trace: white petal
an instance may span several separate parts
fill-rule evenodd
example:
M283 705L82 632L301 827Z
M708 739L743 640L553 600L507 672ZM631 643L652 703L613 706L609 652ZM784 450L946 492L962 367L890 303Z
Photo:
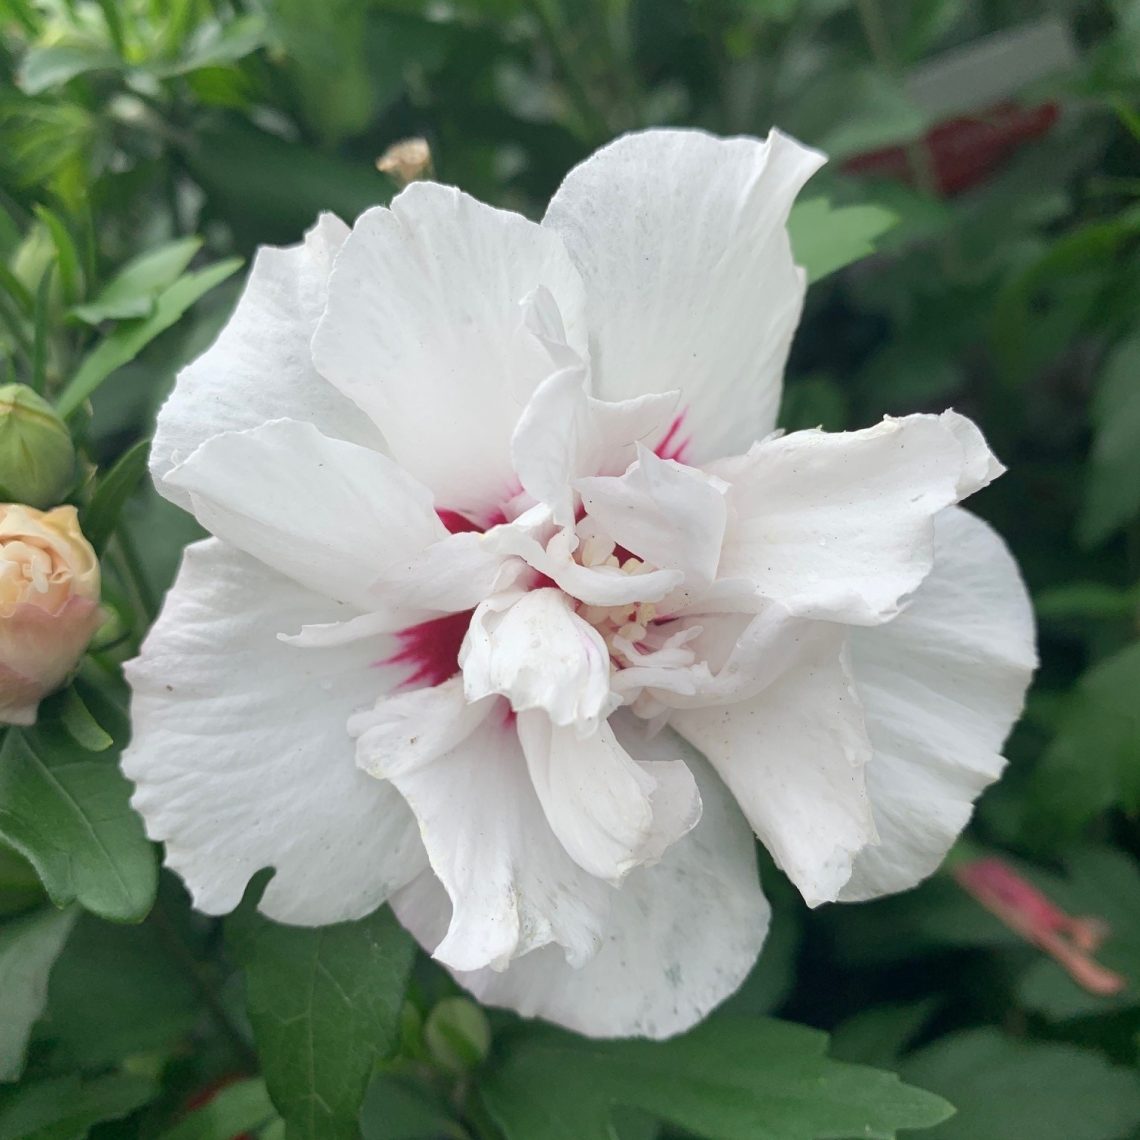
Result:
M393 614L389 611L371 611L340 621L304 625L295 633L279 632L278 639L287 644L305 648L330 648L392 632Z
M324 213L299 246L259 249L235 312L212 347L180 373L173 392L159 413L151 453L151 470L160 492L189 510L189 498L182 492L165 484L164 476L210 437L225 431L245 430L281 417L309 421L327 435L382 450L382 437L368 418L317 373L311 360L310 343L326 301L333 256L349 232L343 221Z
M650 766L636 763L618 742L609 724L603 721L597 731L584 739L572 729L555 727L544 712L520 713L516 724L534 787L552 830L574 861L591 875L617 883L636 866L659 859L665 850L695 826L700 816L700 797L691 775L681 761Z
M831 624L791 618L783 608L769 603L756 615L724 614L698 614L671 624L668 628L691 634L684 644L697 662L690 667L664 671L638 665L621 670L615 677L615 687L621 691L640 686L648 687L666 708L697 708L749 700L778 679L790 661L801 660L807 655L826 651L835 644L836 629Z
M699 461L743 450L774 427L784 364L802 306L805 276L794 265L785 224L794 196L824 159L774 130L765 142L747 138L720 139L695 131L654 130L622 136L569 173L551 203L542 225L561 234L586 283L595 394L611 401L656 391L681 389L685 433L692 437L685 461Z
M330 283L328 307L312 342L318 369L380 427L396 460L434 491L441 506L482 519L517 491L508 446L519 414L537 385L553 370L549 351L526 325L524 300L544 285L557 303L568 344L586 358L582 283L558 237L518 215L485 206L451 187L415 182L394 200L390 209L376 208L361 215L337 258Z
M588 372L586 361L568 340L565 324L557 300L545 285L539 285L522 299L523 317L526 326L547 350L551 362L559 369L577 368Z
M514 727L494 711L454 749L436 757L439 736L426 748L411 746L386 763L381 752L373 754L377 768L401 791L418 819L432 868L452 903L451 921L434 930L428 947L441 962L456 970L504 969L513 957L555 942L570 962L580 964L596 953L610 901L610 888L575 865L549 828L532 787ZM447 697L440 701L442 716L447 716Z
M386 694L371 709L360 711L349 718L348 731L357 740L356 761L359 767L376 778L385 779L396 777L440 758L461 745L492 711L493 702L470 703L465 699L459 678L438 685Z
M496 693L507 697L516 713L542 708L558 726L574 725L587 732L611 709L609 652L599 633L572 610L570 601L559 589L543 588L516 595L504 595L490 599L476 608L459 656L467 698L473 702Z
M938 512L976 490L1000 470L976 428L951 411L940 416L916 415L886 420L869 429L843 433L804 431L768 440L744 456L713 465L714 472L731 484L730 502L734 512L721 557L720 578L748 580L757 598L771 598L798 616L866 625L891 619L930 570L933 556L933 518Z
M636 457L638 441L663 430L678 401L679 393L653 394L619 402L600 401L590 396L588 369L580 362L548 377L538 388L521 415L511 442L512 460L521 485L532 498L550 509L552 521L560 527L573 528L575 520L574 481L583 476L622 473Z
M590 516L618 543L654 567L679 570L684 576L685 592L696 594L716 576L727 516L723 484L693 468L661 459L641 446L636 464L620 477L583 478L576 483Z
M586 604L604 607L623 605L646 601L659 602L683 583L682 572L674 570L647 570L631 573L609 566L585 566L573 558L579 540L573 530L558 530L543 543L540 538L548 528L530 524L527 516L522 516L512 524L495 527L483 536L484 542L499 554L521 557L535 570L549 578L564 592ZM544 507L536 509L548 522L549 514Z
M229 911L239 902L249 878L262 867L277 868L260 905L271 918L309 926L366 915L424 867L425 859L412 816L395 790L358 770L346 722L355 708L371 703L390 678L371 663L386 655L384 639L332 650L297 649L280 643L276 631L305 622L332 621L343 608L315 595L214 539L187 548L181 572L138 658L126 667L132 690L133 741L123 756L123 770L138 785L133 800L153 839L166 842L166 862L185 879L197 908L213 915Z
M684 763L696 776L705 809L698 827L667 850L660 864L632 871L615 895L603 946L593 959L574 969L554 947L537 950L513 962L503 974L488 970L456 974L459 981L484 1002L513 1009L525 1016L539 1016L591 1037L638 1036L664 1038L688 1029L737 989L755 962L768 928L769 909L760 889L752 835L735 804L705 762L669 730L650 740L638 739L632 731L619 731L622 744L643 763ZM424 875L392 899L397 915L425 945L431 946L448 923L448 900L431 875Z
M574 524L574 505L571 481L579 474L590 428L587 394L588 375L583 367L573 366L554 373L540 384L520 417L511 440L511 453L514 469L524 490L537 501L550 507L553 520L558 526L569 527Z
M585 475L596 474L621 474L636 457L638 443L650 444L663 436L675 414L681 394L678 390L660 393L651 393L613 402L588 397L592 424L595 432L598 462L592 469L584 467L579 473Z
M727 706L678 711L671 715L669 723L704 753L730 789L761 840L811 906L835 899L851 874L854 857L876 838L865 782L865 767L871 754L861 710L842 651L843 628L836 626L830 639L811 641L803 659L790 664L781 677L752 700Z
M318 593L366 609L383 607L370 589L382 566L418 552L447 533L434 510L430 493L383 454L347 442L330 439L309 424L280 419L246 432L227 433L211 438L166 477L170 484L189 494L197 518L208 530Z
M1000 538L982 521L960 509L951 509L937 516L935 566L904 613L887 625L855 631L852 638L853 671L874 750L866 778L881 843L860 853L840 899L859 900L909 888L934 871L970 817L974 800L1000 773L1005 763L999 751L1019 712L1036 661L1031 606L1016 566Z
M475 531L450 534L409 557L386 566L372 584L371 591L377 601L403 609L417 609L439 612L454 612L471 609L488 596L508 588L527 568L521 559L506 555L487 542L483 534Z

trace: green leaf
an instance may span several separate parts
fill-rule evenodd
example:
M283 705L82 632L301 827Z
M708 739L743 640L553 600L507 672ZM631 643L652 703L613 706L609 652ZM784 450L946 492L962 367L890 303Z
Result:
M874 252L876 239L895 225L897 218L891 211L876 205L856 205L835 207L824 197L805 200L792 208L788 224L796 260L807 272L809 282L815 282Z
M5 844L0 841L0 917L7 917L25 913L47 900L40 880L31 864Z
M374 1079L369 1087L360 1115L361 1137L365 1140L467 1140L469 1135L457 1122L443 1096L417 1081L400 1079L397 1075L381 1074Z
M5 923L0 929L0 994L4 995L4 1013L0 1021L0 1081L17 1080L23 1071L25 1052L32 1027L42 1013L46 1001L49 974L67 939L77 912L73 910L44 909Z
M926 331L920 328L892 338L864 362L858 373L858 383L861 390L874 392L879 403L896 414L954 402L953 395L964 387L962 370L953 349L944 344L932 343Z
M21 64L17 81L26 94L35 95L64 84L77 76L100 70L119 70L123 62L113 49L92 43L62 43L52 45L33 47L26 53Z
M173 64L151 68L152 73L163 77L187 74L200 69L225 66L239 61L265 45L267 41L267 29L264 14L255 11L224 24L212 20L201 25L180 56Z
M990 319L991 346L1006 383L1022 386L1072 346L1080 333L1096 325L1097 317L1111 309L1112 279L1105 274L1118 252L1134 240L1140 229L1140 206L1133 205L1108 220L1098 220L1063 233L1008 281L992 300ZM991 234L987 239L991 247L995 239Z
M72 302L81 294L83 275L78 250L72 237L62 220L44 205L36 205L35 210L36 216L47 227L57 254L57 261L65 301Z
M97 553L102 553L116 528L124 505L146 472L151 441L144 439L136 443L121 456L115 464L98 482L90 504L81 515L81 525L86 536Z
M153 1081L137 1076L112 1075L83 1082L75 1075L0 1090L0 1140L84 1140L92 1126L105 1121L118 1120L151 1100L157 1091Z
M366 31L369 14L365 6L353 0L326 0L321 4L313 4L306 0L280 0L272 6L273 29L285 48L292 80L298 91L300 109L305 119L325 141L337 142L364 129L372 119L377 102L376 85L388 77L382 72L377 76L374 62L369 53Z
M1013 1040L990 1027L956 1034L942 1039L911 1057L903 1066L903 1076L954 1100L959 1114L929 1134L932 1140L1117 1140L1135 1126L1140 1117L1140 1085L1134 1073L1111 1064L1100 1055L1068 1045Z
M231 1140L243 1133L262 1128L277 1117L263 1080L251 1079L231 1085L223 1089L206 1104L189 1115L177 1125L160 1136L158 1140Z
M185 971L184 949L175 946L168 926L153 919L138 925L128 926L82 915L53 970L49 981L46 1014L35 1030L36 1041L50 1047L53 1064L94 1071L118 1064L128 1057L148 1053L167 1054L191 1033L201 1016L200 996Z
M331 154L301 148L276 136L245 125L233 123L196 132L184 153L185 161L209 195L213 209L239 228L251 227L264 240L296 241L297 235L313 224L320 212L329 209L344 218L355 219L365 208L388 201L392 192L391 183L376 171L373 163L346 160Z
M129 261L104 287L95 299L71 310L72 315L92 325L111 319L119 320L149 316L154 310L158 294L173 285L185 270L202 245L201 238L192 237L171 242L148 251Z
M1057 1020L1140 1007L1140 871L1134 858L1110 848L1092 848L1071 853L1065 860L1065 875L1057 875L1031 869L1026 874L1060 907L1072 916L1087 916L1103 923L1107 931L1103 944L1094 952L1096 961L1126 979L1126 987L1117 994L1108 996L1093 994L1078 985L1058 963L1043 956L1037 959L1022 978L1017 994L1023 1005Z
M872 1006L863 1010L841 1023L833 1032L830 1053L841 1060L894 1068L908 1044L931 1018L935 1003L929 1000L903 1004L888 1004Z
M121 10L121 5L115 0L95 0L103 13L108 33L120 54L125 54L127 39L124 21L129 19L129 13Z
M121 523L128 529L139 555L146 582L155 596L162 596L173 582L181 559L182 549L207 535L195 518L160 495L149 480L144 480L138 494L125 504Z
M765 853L761 853L761 878L765 893L772 905L772 914L762 953L739 988L721 1008L723 1013L751 1017L774 1014L794 990L802 937L799 918L798 896L772 864Z
M1044 590L1034 597L1034 607L1040 621L1058 622L1077 621L1131 621L1140 613L1140 588L1125 590L1099 582L1090 581L1070 583Z
M228 926L238 961L245 968L248 1009L270 1094L287 1125L289 1140L358 1140L358 1117L375 1063L390 1052L396 1040L399 1015L414 955L414 943L386 907L361 920L314 929L278 925L254 914L239 912Z
M848 396L841 385L831 377L821 373L792 380L785 386L780 410L779 423L787 432L821 427L828 431L843 431L848 425L850 413Z
M94 913L113 920L130 922L142 919L151 907L157 884L155 858L140 821L129 805L130 787L113 758L88 753L59 729L47 725L35 730L9 729L0 752L0 837L33 864L53 902L59 907L77 901Z
M33 324L33 351L31 377L31 387L38 393L43 394L46 389L46 375L48 350L49 324L51 317L51 295L54 277L53 266L49 265L45 270L37 288Z
M0 287L11 299L19 309L22 316L30 317L34 316L35 304L32 294L27 287L12 271L7 265L0 261Z
M802 137L818 146L835 162L862 153L905 143L920 137L929 125L929 116L911 100L901 83L884 70L867 67L843 70L837 69L824 75L805 93L796 113L808 128L805 134L794 122L787 125Z
M585 1040L554 1030L524 1029L501 1040L499 1060L480 1083L482 1101L509 1140L608 1140L611 1111L616 1104L641 1109L674 1125L716 1140L811 1140L855 1136L888 1140L904 1128L926 1128L945 1120L953 1109L938 1097L900 1083L894 1074L833 1061L825 1056L827 1036L802 1026L766 1019L741 1019L719 1016L680 1037L660 1043L637 1040L602 1042Z
M1102 812L1117 805L1132 813L1140 811L1140 706L1136 698L1140 690L1140 642L1106 658L1084 674L1068 701L1066 710L1057 731L1036 768L1031 805L1033 822L1048 835L1076 835L1089 821Z
M113 371L134 359L142 349L161 333L173 325L194 302L234 273L242 264L241 259L231 258L196 272L186 274L158 296L153 313L147 318L123 324L101 342L85 359L57 401L57 409L64 418L72 416Z
M1078 537L1087 547L1096 545L1140 514L1140 401L1140 335L1117 346L1106 362L1091 410L1095 435L1086 478L1084 504L1078 527Z

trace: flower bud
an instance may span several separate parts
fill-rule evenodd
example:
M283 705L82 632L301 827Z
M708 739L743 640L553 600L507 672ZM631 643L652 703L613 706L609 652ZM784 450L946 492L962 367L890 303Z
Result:
M33 725L40 700L63 684L77 664L102 619L99 603L100 571L96 555L79 529L76 508L64 505L46 513L20 504L0 504L0 723Z
M12 256L10 267L16 277L32 295L36 295L45 274L58 258L58 252L50 230L41 220L32 225ZM59 285L59 274L55 273L52 292L57 292Z
M401 188L419 179L432 177L432 159L430 147L425 138L415 137L401 140L390 146L376 162L377 170L389 175Z
M75 452L68 430L52 407L29 387L19 384L0 385L0 498L42 508L54 505L64 496L74 477Z
M448 1071L460 1073L473 1069L488 1055L491 1042L491 1032L485 1014L474 1002L461 997L443 999L431 1010L425 1026L424 1037L429 1052L435 1062Z

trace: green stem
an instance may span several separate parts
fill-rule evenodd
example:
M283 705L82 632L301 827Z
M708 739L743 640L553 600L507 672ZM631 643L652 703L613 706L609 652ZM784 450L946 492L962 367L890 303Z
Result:
M125 525L120 525L116 531L113 542L120 556L119 568L126 580L124 584L136 595L145 623L149 626L157 614L158 604L156 596L148 580L134 541Z
M256 1052L231 1020L206 971L184 942L168 912L166 904L160 896L149 916L160 939L175 961L195 989L214 1022L244 1070L252 1075L260 1071L260 1061Z
M6 294L0 294L0 321L7 326L12 337L13 345L25 359L29 374L34 370L34 348L32 339L28 334L14 305Z
M466 1098L463 1116L463 1124L477 1140L503 1140L502 1134L490 1117L476 1093Z

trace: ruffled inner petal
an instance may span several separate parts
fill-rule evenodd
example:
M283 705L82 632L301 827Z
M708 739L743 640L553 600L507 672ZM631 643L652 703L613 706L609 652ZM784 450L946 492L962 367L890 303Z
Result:
M354 722L359 732L359 761L368 771L396 786L416 815L432 869L451 901L451 918L438 944L432 946L435 957L454 970L505 969L514 957L555 942L572 965L582 965L599 949L611 899L609 887L577 866L550 829L530 779L514 726L503 719L499 703L490 700L474 711L465 700L458 680L435 687L393 697Z
M510 439L521 412L537 386L553 371L550 351L527 324L527 299L543 286L557 304L564 340L583 360L588 359L582 282L558 236L516 214L487 207L453 188L420 181L406 188L388 207L369 210L358 219L336 260L329 284L328 305L313 340L313 357L321 374L379 425L397 462L434 492L442 505L483 521L517 488L510 461Z
M610 726L604 721L592 735L583 738L572 729L558 727L541 711L519 713L518 730L531 778L552 830L574 861L593 876L617 883L635 867L659 859L665 850L695 826L700 816L700 798L695 783L681 760L651 766L635 762L617 740Z
M685 602L698 595L716 576L727 519L724 484L691 467L662 459L640 446L636 463L620 477L583 478L576 483L588 513L617 543L654 567L677 570L683 575Z
M861 706L850 676L842 627L834 627L830 636L805 645L801 660L789 662L780 677L752 699L725 706L674 711L669 723L706 755L737 800L756 833L811 906L834 900L851 876L856 855L877 840L864 774L871 752Z
M586 306L595 394L609 401L679 389L687 407L685 459L697 462L742 451L774 428L785 361L800 314L805 288L804 275L795 265L785 224L796 194L823 162L823 156L774 130L765 141L745 138L719 139L699 131L655 130L626 134L571 170L551 202L542 225L561 235L586 284Z
M386 456L354 444L328 438L310 424L279 419L252 430L214 436L167 476L168 482L190 496L196 516L207 529L294 580L325 596L371 611L386 610L389 599L378 599L371 588L379 569L401 556L416 554L448 533L436 514L431 493ZM406 623L406 616L393 612L389 629Z
M736 989L753 966L768 928L769 909L760 888L753 835L728 791L694 749L668 730L648 738L631 717L619 714L613 722L620 744L642 765L683 763L696 779L705 810L696 828L668 848L659 864L632 870L613 898L600 951L588 961L574 967L554 945L515 959L506 971L452 972L482 1002L511 1008L526 1016L539 1016L593 1037L641 1035L660 1039L687 1030ZM448 927L450 911L448 896L429 872L392 899L397 915L425 946L433 947Z
M935 870L970 817L975 798L1001 774L1005 762L999 751L1020 710L1036 660L1032 612L1027 591L1003 542L984 522L954 507L936 518L935 566L903 614L885 626L856 630L852 638L852 669L874 751L866 779L881 843L860 853L841 900L859 900L908 889Z
M975 427L951 411L940 415L912 415L851 433L806 431L764 441L745 456L715 464L712 469L729 484L732 515L720 564L720 578L748 584L753 598L776 601L794 615L867 626L892 619L930 570L933 558L933 521L938 512L984 485L1002 471Z
M609 689L610 665L607 647L596 629L577 616L565 594L555 589L543 588L515 595L501 595L477 607L459 656L467 698L474 701L495 694L507 697L516 713L541 708L557 726L574 725L584 735L591 733L614 706Z

